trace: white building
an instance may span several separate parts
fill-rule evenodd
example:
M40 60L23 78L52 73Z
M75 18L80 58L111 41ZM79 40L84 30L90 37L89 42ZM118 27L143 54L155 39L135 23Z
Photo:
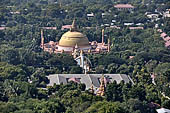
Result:
M130 4L118 4L113 6L120 11L127 10L132 11L134 8L135 7Z
M159 113L170 113L170 110L169 109L162 108L155 110Z

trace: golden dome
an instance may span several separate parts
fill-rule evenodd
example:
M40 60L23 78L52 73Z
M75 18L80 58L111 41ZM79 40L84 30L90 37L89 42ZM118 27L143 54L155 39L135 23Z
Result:
M89 46L89 43L88 38L81 33L76 31L69 31L65 33L64 33L61 38L59 42L59 46L71 47L75 47L76 43L78 46Z

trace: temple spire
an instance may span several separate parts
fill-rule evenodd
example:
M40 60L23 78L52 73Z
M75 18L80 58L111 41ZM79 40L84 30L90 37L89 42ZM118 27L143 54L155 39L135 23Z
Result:
M90 91L93 95L94 93L94 85L92 84L90 88Z
M41 46L43 50L44 48L44 41L43 30L41 30Z
M72 23L72 28L75 28L75 18Z
M102 29L102 45L104 45L104 29Z
M100 82L101 82L100 85L99 89L97 93L98 96L104 96L105 94L105 85L104 78L105 80L104 75L102 75Z
M72 23L72 25L70 29L70 31L76 31L76 24L75 20L76 22L75 18Z

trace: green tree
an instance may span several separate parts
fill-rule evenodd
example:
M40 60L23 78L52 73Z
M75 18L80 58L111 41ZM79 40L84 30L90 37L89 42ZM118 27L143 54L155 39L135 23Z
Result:
M103 102L100 101L98 102L97 102L91 105L85 112L86 113L97 113L95 112L100 113L122 113L126 111L122 108L120 103L116 102L112 102L102 101Z

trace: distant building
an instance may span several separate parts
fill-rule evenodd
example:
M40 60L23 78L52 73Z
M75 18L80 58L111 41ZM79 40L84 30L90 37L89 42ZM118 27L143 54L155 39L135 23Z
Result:
M0 27L0 30L4 30L8 28L9 27Z
M103 18L110 15L110 13L106 12L104 13L102 13L102 18Z
M135 24L138 26L145 25L143 23L139 23Z
M164 41L170 41L170 36L168 36L164 38L163 37Z
M168 36L164 38L163 37L164 41L170 41L170 37Z
M110 51L110 41L108 38L108 42L106 45L104 38L104 30L102 30L102 41L103 42L99 43L96 41L89 42L87 36L78 31L78 30L75 24L75 20L74 20L71 26L63 27L63 29L69 27L70 29L71 30L65 33L64 33L59 41L60 42L49 41L48 43L44 43L45 41L45 39L43 35L43 31L41 31L41 43L40 47L45 51L52 53L64 53L73 54L76 49L78 52L83 51L83 53L93 53L108 52Z
M104 76L104 80L105 84L107 84L111 83L115 81L118 83L121 83L119 82L124 81L126 83L132 82L133 83L132 79L127 75L125 74L103 74L105 75L101 74L51 74L53 75L49 75L48 78L50 82L49 83L47 86L53 86L55 84L59 85L62 84L66 84L71 81L78 83L82 83L86 85L86 90L90 89L93 84L94 91L98 91L96 90L100 87L101 81L102 76Z
M14 11L16 12L9 12L12 14L20 14L20 12L18 11Z
M62 30L69 29L73 26L71 25L63 25L61 29Z
M113 6L120 11L127 10L132 11L134 8L135 7L130 4L118 4Z
M163 33L162 32L160 36L163 38L164 38L168 35L164 32Z
M163 15L166 19L166 17L170 18L170 9L167 9L166 12L165 11Z
M135 24L133 23L124 23L124 25L129 26Z
M157 29L158 32L162 33L163 32L162 29Z
M158 113L170 113L170 110L169 109L161 108L156 110L157 112Z
M93 18L94 17L94 13L88 13L87 15L88 19Z
M158 18L159 14L147 14L147 17L151 19L155 19Z
M129 27L130 30L141 29L145 29L142 27Z
M106 27L106 29L111 28L117 29L121 29L121 27L114 25L113 25L109 27Z
M44 29L52 30L56 30L58 28L56 27L41 27Z
M170 41L166 41L168 42L165 42L165 47L170 48Z
M136 56L129 56L129 59L132 59Z
M112 20L113 23L117 22L115 21L117 20Z
M158 32L162 32L160 35L160 36L165 42L165 47L170 48L170 37L168 36L167 35L164 31L163 33L161 29L158 29Z
M159 15L161 14L147 12L145 14L150 20L151 18L151 22L160 20Z

